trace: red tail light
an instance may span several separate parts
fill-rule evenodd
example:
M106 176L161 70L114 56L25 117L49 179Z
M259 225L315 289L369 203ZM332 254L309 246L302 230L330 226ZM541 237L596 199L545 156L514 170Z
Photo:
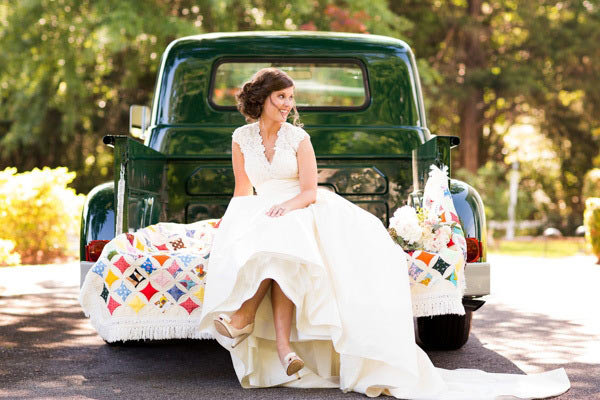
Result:
M480 258L481 254L481 245L479 241L475 238L469 237L470 238L466 238L467 250L467 262L474 262L478 260Z
M104 247L109 241L107 240L93 240L85 246L86 254L86 261L93 261L93 262L97 261Z

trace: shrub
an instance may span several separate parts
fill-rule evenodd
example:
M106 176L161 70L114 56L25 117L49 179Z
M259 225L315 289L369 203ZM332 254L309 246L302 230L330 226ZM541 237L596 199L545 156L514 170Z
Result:
M582 195L585 199L595 197L600 197L600 168L595 168L590 170L585 174L582 192Z
M586 200L586 207L584 213L584 222L586 229L586 241L591 248L593 252L598 258L598 264L600 264L600 198L596 197L593 197Z
M17 265L21 263L21 259L19 254L14 252L15 243L11 240L6 240L0 239L0 266L11 265Z
M52 169L46 166L41 170L37 168L23 173L17 173L16 168L9 167L0 172L0 225L2 229L0 233L0 238L14 242L14 252L19 253L22 263L43 263L52 261L58 258L75 255L74 247L72 243L78 236L81 212L85 196L76 194L74 189L66 187L74 179L76 174L63 167Z

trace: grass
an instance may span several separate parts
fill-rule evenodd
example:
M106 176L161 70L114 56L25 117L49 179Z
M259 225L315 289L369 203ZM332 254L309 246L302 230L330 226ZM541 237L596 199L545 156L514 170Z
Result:
M591 254L586 246L584 238L580 237L575 237L553 238L549 239L533 237L534 238L522 238L509 241L500 239L488 242L488 252L491 254L497 254L538 257L566 257L581 254Z

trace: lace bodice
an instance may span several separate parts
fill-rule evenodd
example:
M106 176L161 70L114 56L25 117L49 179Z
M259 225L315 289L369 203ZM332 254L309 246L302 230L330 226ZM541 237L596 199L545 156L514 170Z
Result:
M233 133L232 137L234 142L238 143L244 156L244 165L246 173L252 184L255 188L272 179L298 179L298 167L296 154L299 144L305 138L310 136L301 128L284 121L278 132L274 148L274 152L271 163L267 160L262 139L260 135L258 122L257 122L238 127Z

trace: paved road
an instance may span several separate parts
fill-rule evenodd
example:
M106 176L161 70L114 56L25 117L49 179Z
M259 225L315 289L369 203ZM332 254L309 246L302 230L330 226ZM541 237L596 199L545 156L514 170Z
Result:
M97 335L83 315L77 302L78 278L76 264L0 269L0 398L57 398L80 399L148 398L191 399L247 398L260 399L365 399L363 395L332 390L297 390L280 388L249 390L241 389L233 371L228 353L213 340L195 341L166 341L120 347L106 345ZM493 292L486 305L475 314L471 339L461 350L450 352L429 352L436 366L447 368L480 368L491 372L530 373L565 366L573 388L559 399L600 399L600 293L597 289L600 278L600 266L595 265L593 257L585 256L555 259L491 256Z

